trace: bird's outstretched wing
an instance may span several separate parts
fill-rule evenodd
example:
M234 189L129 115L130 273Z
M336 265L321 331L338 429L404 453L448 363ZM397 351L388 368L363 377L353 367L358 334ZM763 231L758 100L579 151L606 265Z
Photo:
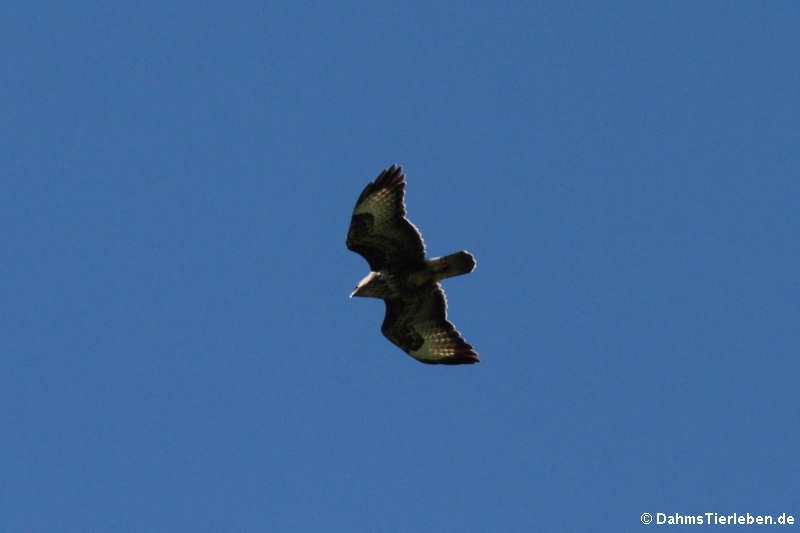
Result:
M425 248L420 232L405 216L406 212L404 202L405 176L400 166L392 165L366 186L359 197L354 209L346 241L347 248L361 255L367 260L372 271L385 270L387 266L400 267L424 261Z
M472 364L480 361L472 346L463 339L453 325L446 317L446 300L444 292L438 283L431 282L410 293L405 293L399 297L386 300L386 315L381 329L384 336L411 356L424 363L435 364Z

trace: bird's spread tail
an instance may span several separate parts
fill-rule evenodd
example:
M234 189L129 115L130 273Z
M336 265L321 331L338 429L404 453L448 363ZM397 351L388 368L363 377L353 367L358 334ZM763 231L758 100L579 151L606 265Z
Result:
M427 261L429 269L433 274L436 281L451 277L468 273L475 269L476 262L472 254L466 251L462 251L442 257L434 258Z

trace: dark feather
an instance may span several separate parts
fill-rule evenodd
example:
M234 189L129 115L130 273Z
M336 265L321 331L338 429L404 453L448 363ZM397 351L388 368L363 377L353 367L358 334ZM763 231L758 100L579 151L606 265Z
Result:
M376 271L387 269L407 269L424 261L425 248L420 232L405 216L406 212L404 202L405 177L400 166L394 165L381 173L375 181L369 183L364 189L355 205L346 241L347 248L363 256L370 265L371 270Z
M418 290L404 294L397 298L386 299L386 313L382 328L382 332L388 339L413 357L424 363L435 364L467 364L480 362L472 346L465 341L446 316L446 300L444 292L438 283L431 283Z

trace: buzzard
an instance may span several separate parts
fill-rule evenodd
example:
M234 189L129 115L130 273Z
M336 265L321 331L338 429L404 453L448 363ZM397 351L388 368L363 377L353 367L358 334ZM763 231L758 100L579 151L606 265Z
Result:
M382 298L386 306L386 313L381 329L384 336L411 356L424 363L433 364L471 364L479 361L477 354L447 319L445 294L438 282L443 279L471 272L476 264L474 257L464 250L444 257L425 259L425 247L420 232L405 216L406 212L404 202L405 176L400 166L392 165L366 186L357 200L352 216L346 241L347 248L361 255L367 260L371 271L357 286L350 296Z

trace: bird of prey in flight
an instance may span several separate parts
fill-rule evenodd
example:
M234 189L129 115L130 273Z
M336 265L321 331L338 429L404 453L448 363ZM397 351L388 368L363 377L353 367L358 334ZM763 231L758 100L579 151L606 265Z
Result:
M405 217L406 211L404 202L405 176L400 166L392 165L366 186L357 200L352 216L346 241L347 248L361 255L367 260L371 271L357 286L350 296L382 298L386 306L386 313L381 329L384 336L411 356L424 363L433 364L471 364L479 361L477 354L447 319L445 294L438 282L443 279L471 272L476 264L474 257L465 250L442 257L425 259L425 248L420 231Z

